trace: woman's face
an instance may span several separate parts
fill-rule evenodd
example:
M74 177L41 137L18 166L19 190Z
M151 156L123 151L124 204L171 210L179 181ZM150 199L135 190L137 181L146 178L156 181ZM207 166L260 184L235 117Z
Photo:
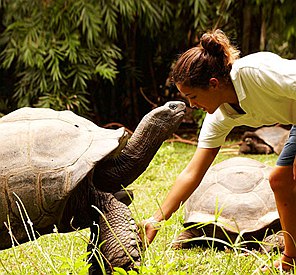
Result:
M189 100L190 106L192 108L199 108L211 114L214 113L217 108L221 105L220 94L218 91L218 86L215 86L211 85L207 88L202 88L194 87L194 88L182 85L183 84L176 84L176 85L178 89L181 93L183 95Z

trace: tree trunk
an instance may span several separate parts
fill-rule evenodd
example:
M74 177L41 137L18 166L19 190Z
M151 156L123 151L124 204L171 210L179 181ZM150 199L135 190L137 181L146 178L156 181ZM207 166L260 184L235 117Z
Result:
M241 44L242 54L245 55L255 52L259 51L260 49L261 26L261 16L257 16L261 14L261 10L257 7L248 3L248 1L245 1L242 8L243 11L241 24L242 28L242 39Z

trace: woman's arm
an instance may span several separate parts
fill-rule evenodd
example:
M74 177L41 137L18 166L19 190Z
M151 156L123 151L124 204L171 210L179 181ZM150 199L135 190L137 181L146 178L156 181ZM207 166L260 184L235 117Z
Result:
M156 222L159 222L165 219L169 219L174 212L183 204L198 186L206 172L212 163L216 156L219 151L220 147L216 148L197 148L197 149L193 157L186 167L178 176L172 188L168 194L161 207L151 218L142 222L142 226L145 228L146 238L149 245L152 242L157 232L157 228L155 225Z

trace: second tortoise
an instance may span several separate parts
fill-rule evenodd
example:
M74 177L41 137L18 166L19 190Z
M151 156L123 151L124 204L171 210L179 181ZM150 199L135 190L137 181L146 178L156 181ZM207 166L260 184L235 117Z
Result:
M189 248L195 245L207 245L207 241L211 244L215 239L215 246L219 248L223 248L231 245L238 241L249 248L259 248L257 240L262 241L266 235L278 232L281 228L275 201L268 179L271 167L253 159L241 157L234 157L212 166L205 175L200 185L193 193L185 204L184 230L176 239L174 245L175 248Z

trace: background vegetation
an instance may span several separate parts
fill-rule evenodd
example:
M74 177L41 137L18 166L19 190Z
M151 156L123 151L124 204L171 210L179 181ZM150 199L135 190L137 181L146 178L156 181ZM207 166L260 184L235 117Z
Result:
M296 10L294 0L244 0L240 1L228 0L127 0L123 1L107 0L0 0L0 62L1 66L0 77L0 112L5 113L23 106L51 107L55 109L70 109L92 119L99 124L115 121L122 123L130 128L134 128L142 116L154 106L175 97L175 92L166 87L166 82L171 66L177 55L198 42L198 37L204 32L213 28L222 28L242 51L242 55L261 50L271 50L285 57L296 58L296 20L295 16Z

